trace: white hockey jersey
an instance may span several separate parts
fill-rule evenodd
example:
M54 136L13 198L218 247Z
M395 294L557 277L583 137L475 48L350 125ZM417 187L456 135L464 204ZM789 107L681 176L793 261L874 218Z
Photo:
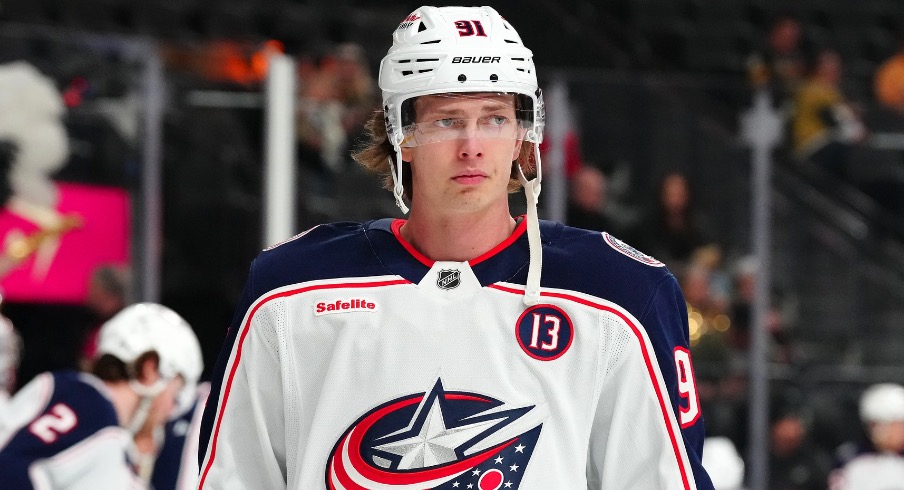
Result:
M130 462L130 452L133 445L131 434L119 426L114 408L101 381L94 376L70 371L42 373L21 389L0 412L0 487L19 490L40 489L92 490L105 489L132 489L144 487L134 473L134 468Z
M216 367L201 432L201 488L382 489L674 489L713 488L700 463L703 429L687 344L687 316L684 301L674 277L661 264L608 235L542 221L543 261L541 303L529 307L522 303L529 256L524 222L497 248L469 262L434 262L416 252L398 233L403 221L387 219L367 223L322 225L261 254L252 265L244 297Z
M887 490L904 489L904 453L880 452L870 442L859 445L850 443L841 446L838 451L839 461L836 462L837 466L829 475L829 490Z

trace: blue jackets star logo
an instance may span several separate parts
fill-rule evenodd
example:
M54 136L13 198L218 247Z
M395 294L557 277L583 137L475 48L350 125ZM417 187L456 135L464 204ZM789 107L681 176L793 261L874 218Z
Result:
M429 392L413 394L390 401L370 411L349 427L334 447L326 469L326 488L366 489L371 488L416 488L494 490L505 488L518 488L542 427L534 417L525 417L534 407L507 408L501 401L476 393L444 391L441 380L437 381Z

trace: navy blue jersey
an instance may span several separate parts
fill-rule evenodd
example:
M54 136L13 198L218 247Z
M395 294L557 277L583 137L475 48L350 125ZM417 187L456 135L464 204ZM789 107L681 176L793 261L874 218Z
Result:
M0 414L0 480L6 488L24 489L39 488L82 488L95 490L99 488L134 488L138 486L129 457L132 440L130 434L119 426L114 407L102 382L93 376L69 371L40 374L14 396Z
M201 430L201 488L483 488L547 489L552 488L713 488L700 462L704 433L688 345L687 314L683 297L674 276L660 263L607 234L541 221L543 260L540 304L526 306L523 302L529 255L524 221L510 237L488 253L466 262L435 262L417 252L399 233L403 220L385 219L371 222L322 225L262 253L252 265L245 291L217 364Z

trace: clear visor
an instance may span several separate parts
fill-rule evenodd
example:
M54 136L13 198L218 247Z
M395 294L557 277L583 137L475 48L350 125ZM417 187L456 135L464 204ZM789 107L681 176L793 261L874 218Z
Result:
M521 108L512 94L496 93L465 94L458 93L423 96L417 100L405 101L413 104L411 113L416 113L417 122L403 126L401 147L414 147L447 141L478 138L483 139L530 140L529 132L533 125L533 108Z

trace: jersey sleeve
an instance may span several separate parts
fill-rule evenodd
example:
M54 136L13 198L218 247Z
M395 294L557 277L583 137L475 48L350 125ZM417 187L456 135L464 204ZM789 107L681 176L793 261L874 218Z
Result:
M113 408L96 390L83 382L73 382L74 375L43 373L35 378L19 391L0 416L0 481L12 488L63 488L77 490L92 490L100 488L145 488L135 474L128 455L132 445L131 435L116 424Z
M284 402L279 350L274 327L279 308L261 307L266 298L250 299L254 296L253 265L242 302L233 320L212 377L212 388L203 416L199 445L200 466L201 470L199 489L259 488L264 489L286 488L286 452L284 434Z
M610 346L602 357L600 392L592 429L587 468L589 489L713 489L712 484L701 463L702 445L704 435L688 346L687 314L683 297L673 276L669 274L655 288L645 311L638 320L626 316L617 326L612 324L602 332L604 345Z
M132 444L129 434L120 428L111 427L97 432L74 446L51 458L36 461L29 469L29 475L35 488L65 488L73 490L94 490L101 488L144 489L145 485L136 475L127 457L126 448Z

